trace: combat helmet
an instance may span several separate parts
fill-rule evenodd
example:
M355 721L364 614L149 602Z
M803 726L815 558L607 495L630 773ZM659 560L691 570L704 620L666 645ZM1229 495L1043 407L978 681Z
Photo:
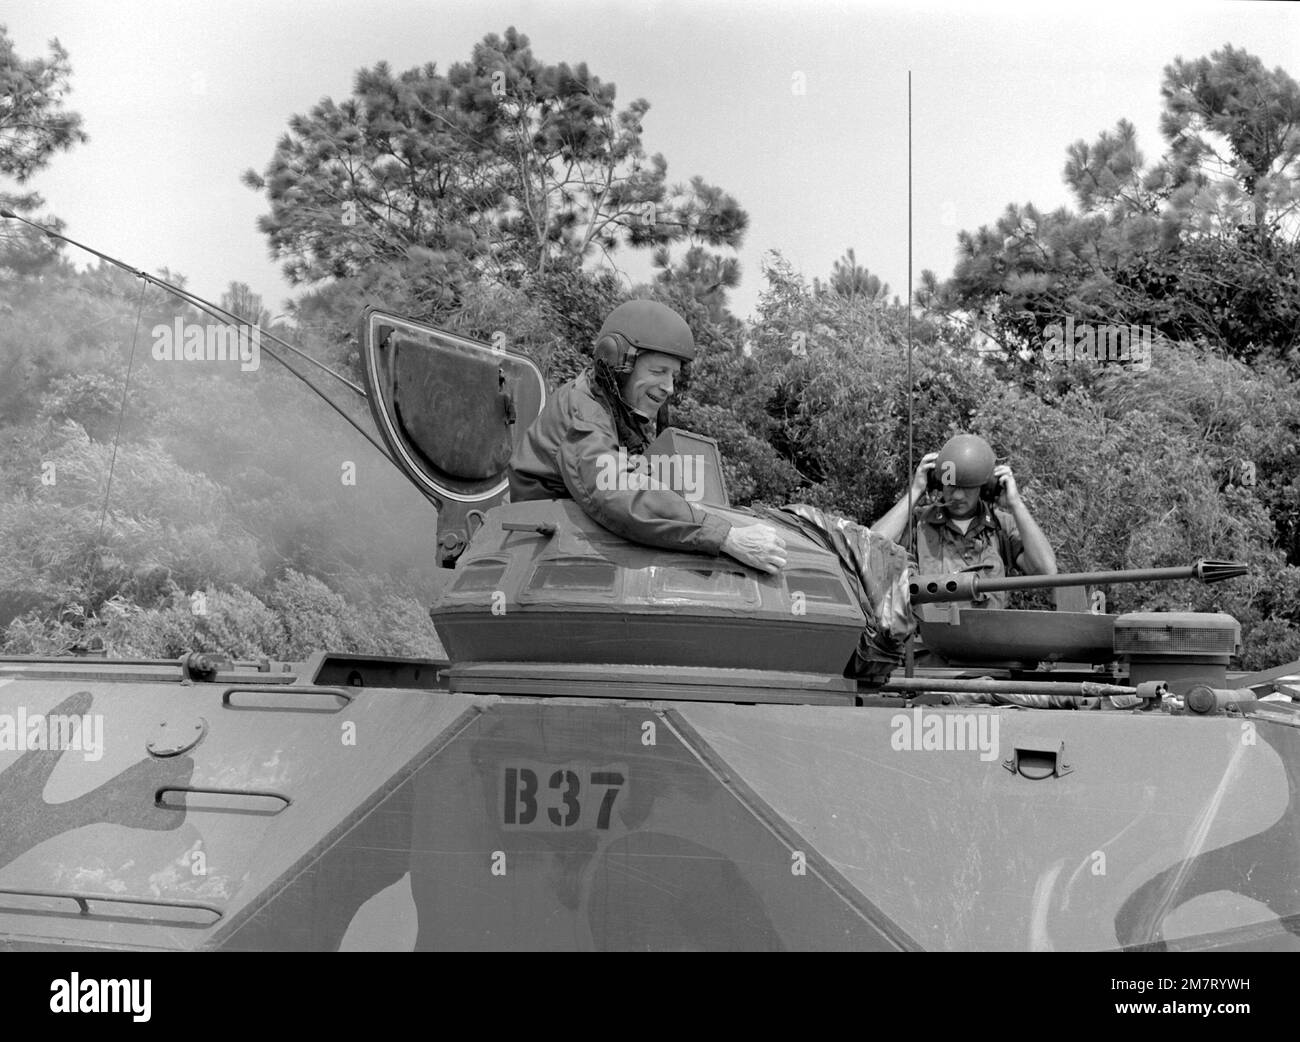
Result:
M637 355L642 352L657 352L673 356L685 361L693 360L696 353L693 337L689 327L683 318L665 305L649 300L632 300L619 305L605 320L598 334L595 346L595 359L604 361L620 376L630 373Z
M958 434L945 443L937 455L932 473L936 484L969 488L978 486L990 490L993 486L993 472L996 465L996 457L992 448L982 437L970 434Z

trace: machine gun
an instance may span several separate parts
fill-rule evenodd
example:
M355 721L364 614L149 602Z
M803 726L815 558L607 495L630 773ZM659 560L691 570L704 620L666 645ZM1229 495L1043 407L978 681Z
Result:
M1203 559L1188 566L1008 577L986 577L975 571L938 575L919 576L910 582L909 587L913 604L971 600L978 602L991 592L1037 589L1051 589L1115 583L1131 583L1196 579L1208 584L1245 575L1248 569L1242 564Z
M1150 680L1166 683L1176 692L1198 684L1225 688L1227 665L1240 644L1240 625L1230 616L1222 613L1148 612L1122 614L978 608L980 600L991 592L1194 579L1210 584L1246 574L1245 565L1205 559L1186 566L1014 577L990 577L974 572L919 576L908 583L913 604L973 601L976 607L955 610L949 621L921 621L920 634L923 645L950 666L1006 669L1015 674L1033 670L1041 663L1075 663L1091 670L1093 666L1118 664L1118 674L1109 679L1113 683L1122 677L1131 688Z

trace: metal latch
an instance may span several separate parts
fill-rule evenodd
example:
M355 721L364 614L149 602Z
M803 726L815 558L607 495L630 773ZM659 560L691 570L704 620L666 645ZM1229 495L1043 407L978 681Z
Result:
M1029 780L1039 780L1049 777L1061 777L1073 771L1073 767L1065 761L1065 744L1063 740L1057 743L1030 738L1025 740L1014 746L1012 756L1003 761L1003 766L1014 774L1018 773Z
M557 530L557 526L551 522L518 522L506 521L501 524L501 528L505 531L514 532L535 532L547 537L553 536Z

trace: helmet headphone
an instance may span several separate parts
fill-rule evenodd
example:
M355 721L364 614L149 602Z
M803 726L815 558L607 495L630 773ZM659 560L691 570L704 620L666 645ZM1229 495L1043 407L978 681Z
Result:
M639 351L620 333L610 332L599 337L594 346L594 357L608 364L617 377L623 378L631 374Z

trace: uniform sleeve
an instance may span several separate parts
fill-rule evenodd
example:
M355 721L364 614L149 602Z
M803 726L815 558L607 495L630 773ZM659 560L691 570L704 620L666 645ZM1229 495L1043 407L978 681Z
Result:
M1000 548L1008 574L1013 571L1023 573L1022 558L1024 547L1018 527L1011 513L998 510L997 515L1001 527Z
M717 555L732 525L724 519L694 506L674 490L658 487L619 488L618 474L621 455L611 420L589 408L574 408L558 451L558 470L570 494L582 509L598 523L628 540L656 547Z

